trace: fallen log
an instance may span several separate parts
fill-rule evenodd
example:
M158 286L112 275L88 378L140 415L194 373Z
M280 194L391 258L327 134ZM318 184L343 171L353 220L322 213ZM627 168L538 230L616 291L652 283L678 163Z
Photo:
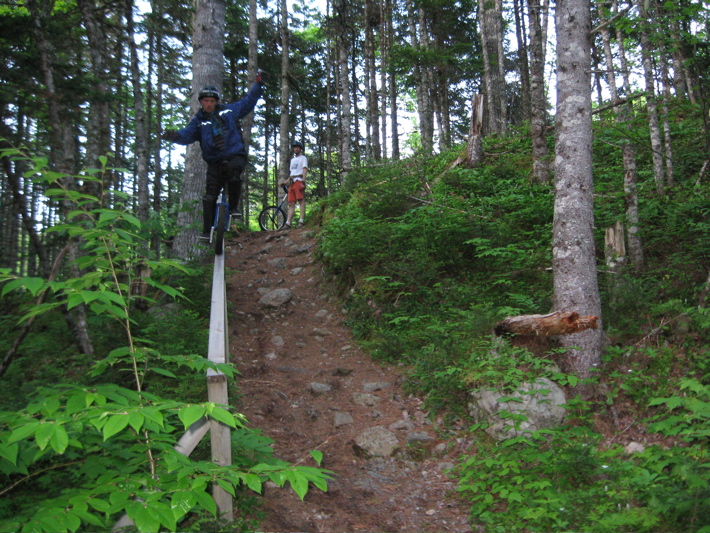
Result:
M496 335L500 336L505 334L549 336L571 334L590 329L597 329L599 316L581 316L576 312L565 312L559 311L544 315L523 315L515 317L508 317L496 325L494 331Z

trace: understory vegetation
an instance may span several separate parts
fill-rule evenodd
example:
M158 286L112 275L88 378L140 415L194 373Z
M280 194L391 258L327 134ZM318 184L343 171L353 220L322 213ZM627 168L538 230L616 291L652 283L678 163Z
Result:
M676 168L676 184L660 196L655 189L643 123L636 124L639 159L640 232L645 254L644 270L613 273L604 267L604 231L626 216L619 130L602 119L595 121L595 226L604 326L608 341L601 366L590 381L591 398L576 396L577 377L566 373L565 356L550 339L493 339L493 326L504 317L550 312L552 287L551 250L554 187L531 184L530 146L525 130L513 137L484 139L485 165L470 170L453 164L464 146L431 160L411 159L392 166L360 169L349 176L347 186L323 202L315 217L321 225L319 253L336 290L345 298L350 326L374 357L410 368L409 389L424 396L432 412L445 413L449 426L469 428L476 440L452 474L458 480L460 494L471 506L471 522L489 532L710 532L710 463L707 452L710 429L710 313L706 306L710 260L710 186L700 172L706 155L700 126L677 111L674 152L682 155ZM482 386L510 390L544 375L564 387L568 400L565 426L496 442L468 416L468 392ZM624 449L635 442L636 454Z
M311 486L325 491L329 473L319 467L322 452L312 451L313 466L293 466L273 456L272 441L247 424L242 415L226 406L207 401L206 374L208 370L232 380L236 372L230 364L212 363L206 358L212 269L197 264L189 268L173 260L152 260L147 257L148 235L119 198L114 208L101 207L100 198L64 188L69 178L48 170L46 159L33 158L14 150L5 150L1 156L23 158L29 167L26 176L50 185L47 195L72 205L65 224L53 226L51 231L77 239L83 252L76 264L81 270L61 278L17 277L7 269L0 270L2 324L0 347L6 355L23 327L34 321L31 333L1 378L0 403L0 532L109 531L125 516L138 532L219 530L221 525L212 487L219 487L234 498L240 519L228 524L229 531L253 531L258 514L252 494L261 492L263 482L270 481L279 486L289 485L302 499ZM211 419L231 427L231 466L216 464L206 438L189 451L175 447L184 432ZM79 355L64 318L79 307L85 308L95 356ZM73 178L101 184L104 170Z
M604 326L608 339L602 365L589 382L592 397L576 397L577 377L567 372L564 353L549 339L494 339L493 326L505 317L551 311L551 241L554 197L552 185L532 185L529 132L484 140L485 165L471 170L455 163L464 146L427 160L414 157L397 163L354 169L341 189L311 208L308 224L319 229L318 256L347 309L347 321L360 342L374 358L406 368L410 392L423 395L431 412L442 415L441 433L464 432L473 443L453 472L462 498L470 505L472 524L488 532L710 532L710 359L710 313L706 306L710 260L710 186L699 172L705 157L700 125L686 119L680 110L675 118L676 185L659 196L650 176L650 152L640 149L640 227L646 262L643 270L613 273L604 268L604 231L625 216L619 132L600 118L595 124L595 219ZM69 222L52 230L83 237L83 273L60 281L15 277L3 270L0 347L5 354L28 319L36 323L2 380L0 400L0 531L64 531L107 530L126 512L140 531L203 530L215 527L215 505L209 494L213 481L235 496L244 517L255 514L251 495L267 480L290 485L302 497L311 485L324 490L329 473L316 467L293 467L272 457L269 439L246 427L240 415L204 401L209 293L209 274L199 265L186 266L166 260L150 262L151 278L136 280L137 264L147 237L135 218L118 204L114 209L95 208L97 199L74 193L64 198L74 206ZM564 426L496 442L468 414L469 391L484 386L510 391L538 377L549 378L565 388L568 404ZM216 466L202 443L188 459L173 450L180 433L205 415L233 426L234 469ZM66 311L85 306L96 357L78 355L64 318ZM46 171L46 161L28 158L28 177L54 183L58 177ZM244 518L230 530L252 531L256 524ZM131 290L141 282L149 284L143 292ZM638 142L648 137L638 123ZM57 188L49 193L63 198L68 193ZM629 443L641 444L633 454L626 449ZM232 376L231 367L217 368Z

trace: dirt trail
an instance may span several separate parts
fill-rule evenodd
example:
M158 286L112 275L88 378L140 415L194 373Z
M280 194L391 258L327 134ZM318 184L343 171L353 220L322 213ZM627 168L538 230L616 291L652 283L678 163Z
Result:
M226 258L231 340L231 359L240 369L239 391L232 391L234 406L275 442L275 454L286 461L315 466L308 452L318 448L324 455L322 466L336 473L326 494L313 487L302 503L292 490L269 486L265 491L262 510L268 514L260 530L275 533L310 532L344 533L365 532L471 532L466 522L466 506L456 500L454 483L444 474L468 444L464 438L444 437L422 409L422 400L404 395L401 388L402 376L398 369L379 365L360 351L343 323L344 316L336 301L319 289L322 277L319 266L314 262L315 236L307 229L285 232L244 232L226 243ZM373 427L382 427L396 436L399 449L391 456L366 458L355 453L359 435ZM259 303L262 296L277 289L290 289L291 301L275 307Z

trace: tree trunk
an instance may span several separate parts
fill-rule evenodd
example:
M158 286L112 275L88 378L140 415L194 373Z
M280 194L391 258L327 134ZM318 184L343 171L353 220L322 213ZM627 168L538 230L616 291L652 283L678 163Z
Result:
M416 59L414 66L414 82L416 86L417 106L419 121L420 137L423 153L430 155L433 151L433 127L431 115L431 103L429 95L429 85L427 81L427 66L420 59ZM413 49L417 51L418 57L423 55L419 52L427 48L422 40L426 40L426 31L423 8L419 7L411 0L407 0L407 4L410 38L410 43Z
M209 84L215 85L221 90L223 79L225 9L224 0L196 0L196 6L193 31L192 86L191 113L196 113L199 107L197 96L202 87ZM200 199L204 193L205 187L206 165L201 156L199 144L194 142L187 150L184 178L177 221L180 231L176 237L173 249L175 256L184 259L199 256L195 245L201 229L197 228L195 222L203 220Z
M380 75L380 99L381 110L379 120L381 125L382 143L382 157L387 160L388 154L387 129L387 104L389 95L388 86L388 75L390 62L391 38L391 7L388 9L386 0L378 0L378 7L380 20L379 31L379 39L381 44Z
M281 105L280 110L279 165L279 181L285 181L289 176L290 145L289 147L290 123L289 116L290 112L289 69L289 43L288 20L288 4L287 0L281 0L281 24L280 28L281 44Z
M671 133L668 102L671 100L670 84L667 59L665 53L661 53L659 59L661 71L661 81L663 88L661 95L661 113L663 121L665 166L667 185L672 188L675 185L673 155Z
M587 0L559 0L556 11L557 57L557 93L555 193L553 231L553 304L556 311L574 310L583 315L601 316L601 305L598 285L593 228L594 224L593 204L592 156L591 86L590 6ZM591 377L591 369L600 364L602 347L602 329L589 329L561 338L562 345L566 348L569 364L581 378Z
M518 62L518 69L520 76L520 88L523 111L523 116L527 117L531 117L531 67L529 63L529 56L527 38L527 33L525 30L524 3L522 0L513 0L513 6L515 22L516 40L518 48L517 54ZM536 1L539 6L539 0L528 1L530 14L528 18L532 19L532 15L535 11L531 4ZM530 20L530 32L531 38L530 43L531 47L533 43L532 34L532 20Z
M607 268L607 289L609 296L609 304L613 307L617 306L619 287L619 277L627 262L627 258L625 244L624 225L620 220L615 225L606 229L605 236L605 260Z
M523 315L515 317L508 317L496 325L494 329L495 334L499 336L506 334L521 335L552 336L567 335L581 332L590 329L597 329L599 316L582 316L576 311L558 311L544 315Z
M332 108L332 101L333 75L335 68L333 49L330 32L326 32L326 37L326 101L326 122L325 141L326 145L325 150L326 157L325 161L326 183L326 194L329 195L333 192L333 187L334 183L333 178L332 157L333 147L332 130L331 126L332 120L331 114ZM326 18L330 20L330 0L326 1Z
M100 166L99 157L104 156L109 152L111 144L110 131L110 121L109 92L107 84L107 66L108 44L106 37L99 24L103 19L102 14L96 14L96 5L90 0L77 0L87 33L89 53L91 60L91 70L95 80L94 90L96 94L90 103L87 123L85 161L86 166ZM85 187L90 194L99 195L96 184L92 183ZM111 185L107 176L104 180L104 188L107 192Z
M628 246L630 262L637 271L643 267L643 251L639 236L638 203L636 155L636 148L628 134L622 141L622 158L624 170L623 186L624 186L626 209L626 223L628 227ZM614 57L611 46L611 36L607 22L602 18L601 32L605 57L607 81L615 114L615 121L630 134L632 126L630 119L632 108L631 102L620 104L615 73ZM623 41L619 41L620 35L617 34L617 42L621 64L621 71L624 72L623 83L626 94L630 94L630 84ZM612 7L612 13L617 17L618 8L615 1Z
M651 14L646 8L646 0L635 0L640 17L639 23L642 61L644 72L649 127L654 175L656 189L659 194L665 194L665 176L663 162L663 149L657 109L657 102L652 61L652 47L657 45L651 42L649 24Z
M151 53L155 58L154 65L156 84L149 94L149 101L159 103L163 102L163 87L164 73L162 51L162 36L154 32L149 32L149 38L151 45ZM160 214L162 207L161 199L162 193L162 181L163 177L162 158L162 147L159 138L155 138L152 146L154 167L152 205L155 212ZM160 259L162 250L160 238L160 234L154 230L151 239L151 249L156 253L156 259ZM155 105L155 114L154 119L149 122L156 125L159 132L163 117L163 112L162 105ZM153 68L148 71L152 72ZM151 75L148 80L152 79Z
M545 95L544 72L544 48L541 18L547 16L547 12L542 10L539 0L529 0L530 40L530 48L531 52L530 93L531 110L530 118L532 142L533 170L533 181L539 184L544 184L550 182L550 163L548 153L546 126L546 114L547 100Z
M376 160L380 160L382 156L382 152L380 140L381 136L379 124L380 113L379 112L379 95L377 82L375 29L381 24L378 8L377 10L373 0L365 0L365 68L369 85L367 89L368 102L367 109L368 124L370 133L370 155Z
M338 43L339 65L340 114L341 118L340 123L341 177L341 181L345 181L352 166L351 145L351 109L348 58L350 39L350 35L348 19L348 3L344 0L338 0L335 6L336 12L339 41Z
M422 148L425 154L429 154L433 153L434 147L433 141L434 129L434 124L432 95L434 88L432 68L431 64L427 61L421 65L421 77L420 81L421 101L421 106L419 114L420 118L420 131L422 143ZM425 9L420 3L417 9L419 24L419 44L426 58L431 47L430 46Z
M483 158L482 141L483 117L483 108L484 106L482 94L474 94L472 101L472 111L467 148L467 158L466 165L470 168L479 167L482 163Z
M248 62L247 69L248 73L249 87L255 82L258 71L258 33L257 0L249 0L249 29ZM243 189L240 201L244 221L248 224L250 217L251 176L250 171L251 167L248 164L243 175ZM255 119L255 113L250 113L242 120L242 130L244 142L248 154L251 145L252 131Z
M144 224L148 221L149 213L148 157L148 131L141 77L137 47L135 41L133 14L133 0L126 0L125 8L126 26L130 51L130 68L133 91L133 99L135 130L135 143L137 190L137 202L136 217Z
M479 21L481 34L484 69L484 84L486 95L487 118L485 124L487 131L494 134L503 134L506 130L506 103L504 65L504 58L502 54L503 31L502 18L502 0L479 0Z

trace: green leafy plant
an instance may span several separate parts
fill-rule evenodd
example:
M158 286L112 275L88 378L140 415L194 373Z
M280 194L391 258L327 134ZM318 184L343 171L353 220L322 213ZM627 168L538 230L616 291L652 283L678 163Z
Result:
M192 512L218 513L210 491L215 484L234 496L240 486L260 493L263 482L269 479L281 487L288 483L302 499L311 484L325 491L328 472L316 467L294 466L268 457L261 446L259 453L238 458L232 466L221 466L212 462L191 460L174 449L181 432L202 418L212 419L239 431L244 449L246 427L244 417L225 406L209 402L189 403L156 395L145 388L151 378L176 379L177 369L184 368L202 375L209 369L233 378L234 370L230 365L212 363L199 356L161 354L156 348L133 334L132 302L137 298L130 289L137 263L143 262L155 267L185 269L174 261L151 261L142 254L147 248L140 236L141 223L125 209L103 207L101 198L67 188L68 177L47 171L47 160L27 158L34 166L26 175L51 185L46 194L72 202L75 208L67 214L67 222L51 229L79 240L83 253L77 261L81 275L64 279L19 278L5 270L0 273L3 297L17 290L42 300L24 311L20 323L61 306L71 308L84 304L93 314L120 325L127 345L115 348L91 368L92 385L60 384L37 389L27 405L17 410L0 412L0 494L0 531L44 532L77 531L83 528L109 529L125 513L139 531L175 530ZM133 387L99 381L110 368L131 374ZM146 277L142 280L169 297L180 298L179 290ZM101 185L100 170L75 178ZM22 154L4 152L16 158Z

